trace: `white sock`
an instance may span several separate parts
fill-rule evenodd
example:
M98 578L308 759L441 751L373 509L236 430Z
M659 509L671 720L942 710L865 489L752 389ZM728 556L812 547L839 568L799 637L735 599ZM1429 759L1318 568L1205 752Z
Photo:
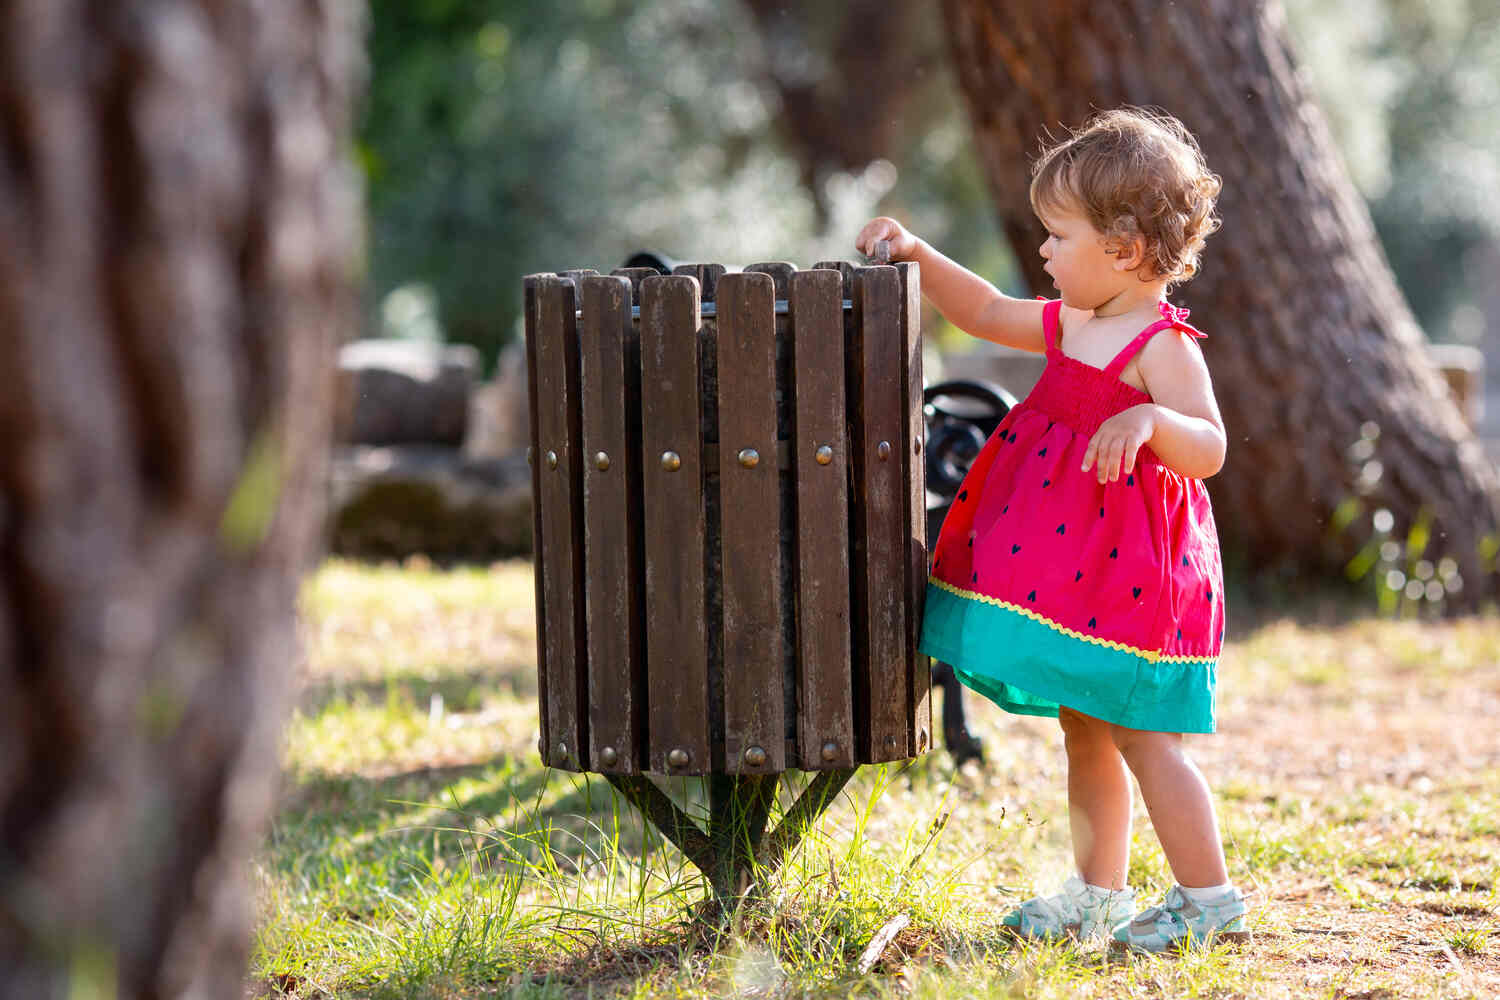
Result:
M1107 900L1113 897L1128 894L1131 892L1128 886L1124 889L1116 890L1091 884L1085 881L1085 886L1091 897L1097 900Z
M1220 885L1194 888L1178 885L1179 891L1186 897L1197 905L1201 905L1215 901L1233 888L1232 883L1227 882Z

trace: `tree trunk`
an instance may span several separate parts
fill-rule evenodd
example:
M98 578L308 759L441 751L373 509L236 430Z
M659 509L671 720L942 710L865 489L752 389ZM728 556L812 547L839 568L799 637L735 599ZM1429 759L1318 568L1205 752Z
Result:
M0 997L240 996L249 912L243 886L248 856L270 807L286 678L294 658L293 610L298 575L319 548L335 344L353 319L348 284L357 236L357 191L345 158L352 87L360 64L358 7L344 0L263 3L246 0L15 0L0 7L0 397L0 977Z
M1029 168L1044 135L1082 124L1092 111L1126 104L1159 106L1181 119L1201 142L1210 167L1224 178L1221 231L1209 239L1201 274L1175 295L1210 335L1204 346L1230 435L1225 471L1209 482L1226 551L1256 568L1322 572L1341 571L1362 545L1378 548L1381 507L1394 513L1394 540L1418 540L1429 522L1428 560L1456 559L1465 586L1449 608L1493 592L1497 480L1424 352L1424 338L1398 292L1363 206L1296 71L1278 3L1133 0L1099 5L1081 0L943 0L950 45L1003 226L1035 291L1051 292L1036 251L1045 236L1028 205Z
M876 159L890 157L903 143L907 122L922 90L920 84L934 59L941 55L942 40L930 26L935 22L935 10L926 3L892 3L887 0L852 0L840 5L790 5L781 0L743 0L757 27L765 55L764 74L782 102L777 124L801 167L803 184L813 198L822 223L827 221L829 206L823 183L833 171L860 171Z

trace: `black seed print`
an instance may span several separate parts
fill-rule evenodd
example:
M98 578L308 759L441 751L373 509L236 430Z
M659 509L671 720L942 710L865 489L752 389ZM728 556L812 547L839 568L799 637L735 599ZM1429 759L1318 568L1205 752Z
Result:
M967 489L961 491L957 498L957 500L961 502L966 500L967 496Z
M1008 512L1008 504L1007 504L1003 506L1002 511L1002 515Z
M1065 524L1059 524L1055 532L1060 535L1065 535Z
M1018 553L1021 548L1019 544L1013 544L1011 550L1012 554Z
M1088 627L1092 629L1097 627L1097 622L1096 618L1091 618L1088 623Z
M1036 591L1034 590L1028 594L1028 600L1035 603L1036 597Z
M1050 486L1050 479L1044 479L1041 487L1046 488Z
M1099 516L1101 519L1105 517L1105 508L1101 506L1099 509Z
M1185 556L1183 556L1182 561L1183 567L1187 567L1189 564L1188 558Z
M977 584L977 573L973 573L971 577L972 581L973 582Z
M1134 485L1134 478L1132 473L1127 476L1126 486L1130 486Z
M1132 588L1133 595L1135 598L1139 598L1142 592L1142 588L1138 586Z
M1044 457L1047 453L1047 448L1043 447L1038 453L1038 457Z
M935 571L939 568L941 563L941 558L935 560L933 566L933 570Z
M972 549L974 542L974 538L971 536L968 540L968 547Z
M1118 548L1113 548L1108 558L1114 559L1118 559Z
M1075 582L1081 581L1082 575L1081 570L1076 572L1075 577Z
M1176 639L1180 640L1184 637L1181 629L1179 628L1177 631Z
M1213 600L1213 591L1210 589L1206 591L1206 598L1209 602Z

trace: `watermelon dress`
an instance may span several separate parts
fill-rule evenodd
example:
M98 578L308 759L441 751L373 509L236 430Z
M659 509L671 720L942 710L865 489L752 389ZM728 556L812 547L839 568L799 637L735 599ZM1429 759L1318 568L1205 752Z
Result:
M1139 333L1104 370L1061 353L1058 300L1043 307L1047 367L1030 395L1010 411L975 459L946 518L933 551L920 649L951 664L962 682L1014 713L1055 717L1060 706L1132 729L1190 733L1213 732L1216 668L1225 629L1220 547L1204 482L1170 470L1145 446L1139 451L1133 473L1102 485L1095 470L1080 470L1088 443L1105 419L1152 397L1118 378L1126 365L1156 333L1172 328L1204 336L1186 323L1187 310L1160 303L1161 318Z

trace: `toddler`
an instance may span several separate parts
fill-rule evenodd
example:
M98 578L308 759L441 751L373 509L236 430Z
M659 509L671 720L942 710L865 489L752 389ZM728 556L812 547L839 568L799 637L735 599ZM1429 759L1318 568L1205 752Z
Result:
M1156 952L1218 940L1247 940L1244 896L1230 884L1208 785L1184 748L1181 734L1213 732L1215 677L1224 624L1221 559L1205 479L1222 468L1226 435L1188 311L1167 303L1168 289L1195 274L1220 187L1186 128L1169 116L1128 108L1098 115L1079 132L1044 152L1033 170L1031 205L1049 233L1039 250L1059 298L1046 302L1009 298L887 217L867 222L855 241L862 252L888 240L892 259L919 261L923 291L946 318L974 336L1047 356L1043 376L1029 396L1009 412L972 464L933 549L921 649L953 665L962 682L1014 713L1058 717L1065 740L1071 833L1077 872L1056 895L1030 899L1004 919L1015 935L1111 938L1114 946ZM1133 773L1177 883L1161 903L1134 914L1134 893L1126 886Z

